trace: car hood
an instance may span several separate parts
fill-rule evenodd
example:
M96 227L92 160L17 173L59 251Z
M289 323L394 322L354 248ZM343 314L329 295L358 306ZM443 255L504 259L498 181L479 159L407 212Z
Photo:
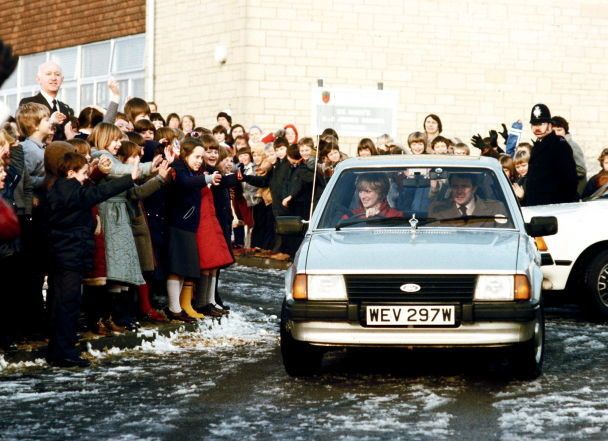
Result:
M514 230L500 231L493 229L464 230L435 228L431 229L418 229L414 235L410 229L385 229L354 229L338 231L324 231L312 233L307 251L306 266L306 273L340 273L344 274L369 273L436 273L449 274L472 273L512 273L516 268L520 233Z

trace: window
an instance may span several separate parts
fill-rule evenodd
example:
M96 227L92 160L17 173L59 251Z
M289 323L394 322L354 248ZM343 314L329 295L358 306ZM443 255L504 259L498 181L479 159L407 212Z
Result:
M132 36L84 45L65 48L20 57L16 72L7 80L0 91L0 102L5 102L14 114L21 99L38 93L39 89L36 79L38 67L46 61L52 60L57 62L62 68L64 79L59 98L77 111L88 105L107 106L109 98L107 82L112 76L120 84L123 102L126 96L134 96L145 97L144 70L145 36L140 34Z

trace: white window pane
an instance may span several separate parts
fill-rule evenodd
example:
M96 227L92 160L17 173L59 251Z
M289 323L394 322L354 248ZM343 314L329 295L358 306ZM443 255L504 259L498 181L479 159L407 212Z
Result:
M109 99L107 83L105 82L97 82L96 85L96 104L102 106L106 106Z
M113 59L112 64L112 72L119 72L143 69L144 67L144 57L145 41L144 36L137 36L137 37L118 40L115 42Z
M117 80L121 94L119 105L119 108L123 108L126 101L126 97L131 96L129 89L129 81L125 79L126 80Z
M94 84L87 84L85 85L81 85L80 90L80 109L90 105L94 104Z
M15 93L16 94L11 94L6 96L6 104L8 107L12 115L14 115L17 109L18 103L17 98L17 94Z
M61 89L61 98L60 100L66 103L74 109L77 109L77 88L76 84L68 84L64 83ZM76 114L77 117L77 111Z
M76 78L77 72L77 48L75 47L59 50L51 52L50 59L56 62L62 69L64 76L65 80L71 80Z
M134 97L144 98L145 96L144 79L142 78L140 79L133 79L131 84L132 88L130 95Z
M110 52L110 41L98 44L86 45L82 47L82 68L81 72L83 77L88 77L104 75L108 75Z
M30 55L21 57L21 87L37 85L36 78L39 66L46 61L46 53L42 53L38 54Z

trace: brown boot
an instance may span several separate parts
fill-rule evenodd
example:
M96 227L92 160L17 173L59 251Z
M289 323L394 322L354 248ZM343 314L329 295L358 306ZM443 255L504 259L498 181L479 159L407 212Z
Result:
M114 323L111 317L104 321L104 323L107 329L114 333L122 333L126 332L126 328L118 325Z
M183 311L190 317L196 319L204 319L205 315L198 312L194 310L192 306L193 290L193 286L192 282L184 282L182 290L180 294L180 305Z
M96 323L92 326L91 331L97 335L106 336L112 335L112 332L100 318Z

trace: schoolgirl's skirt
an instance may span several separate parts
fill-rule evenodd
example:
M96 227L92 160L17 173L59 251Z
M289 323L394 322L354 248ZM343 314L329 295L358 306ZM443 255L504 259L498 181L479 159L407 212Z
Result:
M179 228L169 227L168 265L168 274L175 274L185 278L196 279L200 278L199 255L196 234Z

